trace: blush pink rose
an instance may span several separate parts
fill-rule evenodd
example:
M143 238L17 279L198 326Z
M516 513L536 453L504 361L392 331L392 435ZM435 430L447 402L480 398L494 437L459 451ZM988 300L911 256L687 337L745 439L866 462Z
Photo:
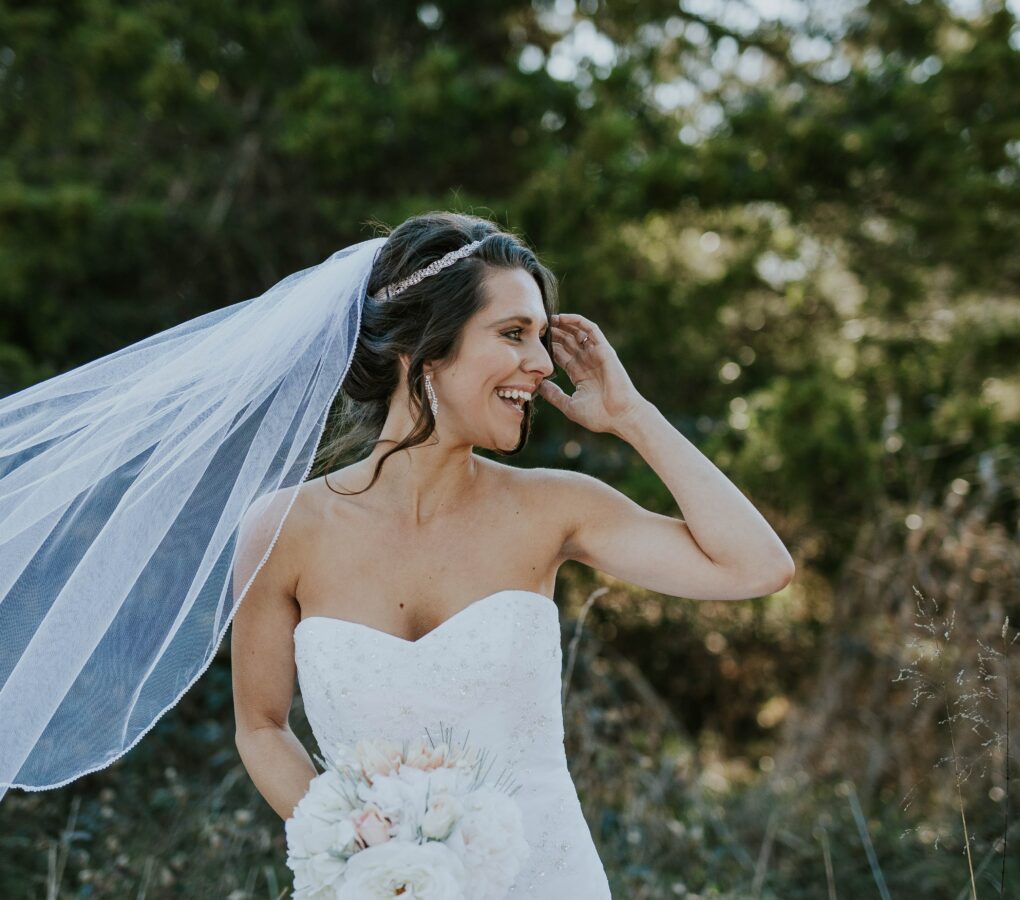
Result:
M444 742L433 747L423 739L419 739L419 742L408 751L406 762L407 765L426 771L434 770L448 764L449 747Z
M390 821L382 815L379 809L373 804L369 804L362 810L351 815L351 820L360 842L365 848L390 841Z
M397 772L403 763L402 750L395 742L383 740L375 741L363 741L358 742L354 752L360 766L362 776L369 784L373 783L375 775L387 775Z

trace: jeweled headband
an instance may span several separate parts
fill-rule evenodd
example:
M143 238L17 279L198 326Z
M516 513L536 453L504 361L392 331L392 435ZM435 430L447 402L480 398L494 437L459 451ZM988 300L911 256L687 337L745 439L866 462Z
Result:
M388 285L370 297L374 300L379 301L388 300L427 277L433 275L471 253L480 246L483 240L479 239L446 254L439 259L416 271L406 278L394 284Z

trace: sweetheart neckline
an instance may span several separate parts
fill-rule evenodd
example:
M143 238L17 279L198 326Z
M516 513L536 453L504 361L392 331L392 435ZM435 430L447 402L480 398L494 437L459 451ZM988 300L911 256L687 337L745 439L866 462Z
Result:
M499 596L509 594L527 594L546 601L559 611L554 600L542 593L525 589L502 589L471 602L461 609L415 640L410 640L383 630L358 622L337 617L317 615L307 616L301 619L294 628L295 633L306 622L316 620L337 623L362 629L411 647L419 645L432 635L441 630L457 619L464 615L469 609Z

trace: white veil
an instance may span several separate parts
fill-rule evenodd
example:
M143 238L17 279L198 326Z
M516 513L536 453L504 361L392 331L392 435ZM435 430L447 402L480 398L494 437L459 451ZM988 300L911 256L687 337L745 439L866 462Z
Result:
M271 503L260 524L251 572L239 576L232 565L240 522L255 500L304 482L357 341L364 298L375 259L386 238L373 238L340 250L318 265L289 275L262 295L203 315L0 400L0 799L10 787L33 791L56 788L112 763L130 749L206 670L223 638L237 606L267 558L293 502Z

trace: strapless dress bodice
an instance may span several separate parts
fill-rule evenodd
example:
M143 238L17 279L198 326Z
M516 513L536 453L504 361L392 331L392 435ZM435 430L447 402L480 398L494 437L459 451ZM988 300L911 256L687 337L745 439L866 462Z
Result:
M529 590L508 589L475 601L414 642L356 622L319 615L301 619L294 631L296 669L306 715L319 745L383 738L399 742L438 732L440 725L453 728L453 739L486 748L495 758L489 778L506 768L520 787L514 796L521 806L530 854L507 897L534 900L561 900L575 896L593 900L610 897L608 881L582 812L565 755L561 699L562 657L558 608L549 597Z

